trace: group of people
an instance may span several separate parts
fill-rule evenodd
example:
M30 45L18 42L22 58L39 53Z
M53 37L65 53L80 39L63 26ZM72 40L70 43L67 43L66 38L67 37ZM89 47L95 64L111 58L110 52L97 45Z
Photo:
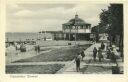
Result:
M98 51L96 47L94 47L93 52L93 60L96 61L97 53L98 53L99 62L101 62L103 58L103 56L102 52L105 48L105 45L102 41L101 46L102 47L99 47Z
M16 47L16 50L20 50L22 52L26 52L26 44L22 43L23 44L18 44L14 47ZM39 53L40 51L40 47L41 46L37 45L35 46L34 47L36 52Z
M5 56L8 56L8 54L16 51L25 52L26 52L27 48L26 50L26 44L20 43L11 43L13 44L9 44L6 48L6 51ZM16 52L16 55L18 55L18 52Z
M10 51L15 51L13 52L18 51L18 53L16 54L17 56L19 52L21 52L23 53L28 51L30 49L26 46L29 44L27 44L23 42L24 43L18 42L20 43L16 42L15 42L8 44L6 47L6 54L4 55L8 56L8 53L12 52ZM33 46L35 47L31 47L35 49L34 50L38 53L40 52L40 46L38 45Z
M113 49L114 48L109 48L111 49L107 49L107 54L106 52L107 56L108 57L106 58L111 60L111 62L115 63L117 58L117 57L114 52Z
M105 52L105 47L106 47L104 43L102 42L100 47L98 49L95 47L94 46L93 53L93 60L96 61L96 57L98 57L99 62L102 62L104 58L103 53L104 50ZM79 72L80 70L80 64L83 59L85 56L84 49L79 53L78 54L75 59L76 67L76 71ZM111 60L111 62L116 62L116 57L112 49L113 48L107 48L106 55L107 55L106 58Z
M15 43L14 46L16 49L16 50L20 50L22 52L26 52L26 43ZM40 51L40 47L41 46L38 45L34 46L35 50L35 51L39 53Z
M8 43L8 46L7 44L6 48L10 47L8 48L12 47L16 50L20 50L22 52L26 52L26 45L27 44L23 43L11 42L13 43Z
M17 43L18 42L13 42L12 44L8 44L6 47L6 48L12 46L16 49L14 50L20 50L22 52L26 52L27 48L26 45L27 47L27 43L26 42L22 42L21 44L21 42ZM40 52L40 46L39 45L35 45L34 47L36 52Z
M93 50L93 57L94 61L96 61L96 57L98 53L99 62L101 62L104 57L103 58L103 53L102 53L105 48L105 46L103 42L101 43L101 47L99 47L98 51L95 46ZM106 55L106 59L110 59L112 63L113 62L116 62L116 56L114 52L112 47L110 45L109 49L107 45Z
M24 43L20 43L15 45L16 50L20 50L22 52L26 52L26 44Z

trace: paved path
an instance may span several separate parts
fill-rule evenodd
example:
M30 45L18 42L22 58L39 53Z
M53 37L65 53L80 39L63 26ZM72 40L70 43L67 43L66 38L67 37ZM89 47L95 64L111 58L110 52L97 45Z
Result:
M92 46L86 49L84 53L85 53L86 56L85 57L83 60L88 60L92 59L92 54L91 56L92 52L92 51L95 46L99 47L101 45L99 44L93 44ZM69 67L65 70L63 70L65 71L61 73L63 74L80 74L80 72L76 72L76 68L75 63L71 63L70 67ZM82 66L86 63L81 62L81 66L84 67Z
M11 63L5 65L41 65L54 64L68 64L70 62L59 62L55 61L57 62L27 62L21 63L19 62L15 63Z
M108 69L112 66L116 66L116 64L114 63L110 63L110 60L104 58L104 59L103 62L99 62L97 57L95 62L94 60L93 62L93 50L95 46L97 49L99 48L101 44L99 43L95 43L97 44L93 44L92 46L85 50L85 52L84 52L86 56L85 57L81 63L81 71L80 72L76 72L76 67L75 63L72 62L69 67L65 68L66 69L61 72L63 74L84 74L82 73L89 74L94 74L92 73L97 74L99 73L100 74L111 74L112 73L111 69ZM121 60L119 60L117 61L121 63L121 66L123 66ZM104 57L106 56L105 53L105 52L103 52L104 56L103 54ZM107 69L103 67L105 67L109 68ZM102 69L104 71L101 72ZM100 73L99 71L100 70Z

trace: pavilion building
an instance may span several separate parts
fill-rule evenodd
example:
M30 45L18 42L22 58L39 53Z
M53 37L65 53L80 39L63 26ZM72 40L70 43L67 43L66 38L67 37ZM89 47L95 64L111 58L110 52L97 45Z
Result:
M43 34L45 34L45 33L50 35L50 37L46 36L45 37L46 39L55 40L67 40L74 41L78 40L76 41L83 40L90 40L91 36L90 38L91 34L91 24L88 23L83 20L84 19L79 18L77 14L76 13L75 18L71 19L66 23L62 24L62 30L60 31L41 31L41 33L44 33L40 36L43 38L44 38Z
M86 22L80 18L79 18L77 14L74 16L76 17L70 20L66 23L62 24L62 30L64 35L64 39L67 40L72 40L70 41L77 40L89 40L90 39L91 29L91 24L90 24Z

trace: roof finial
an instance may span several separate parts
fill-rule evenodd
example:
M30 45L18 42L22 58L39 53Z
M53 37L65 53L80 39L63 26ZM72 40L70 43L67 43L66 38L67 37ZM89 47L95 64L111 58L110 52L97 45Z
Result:
M76 11L75 19L76 18L78 18L78 15Z
M79 15L77 13L76 11L76 15Z

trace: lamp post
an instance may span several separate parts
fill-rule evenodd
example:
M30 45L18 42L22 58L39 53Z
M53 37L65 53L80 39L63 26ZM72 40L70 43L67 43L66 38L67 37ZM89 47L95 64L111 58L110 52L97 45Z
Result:
M68 25L69 29L69 42L71 39L71 27L69 26Z
M109 23L107 26L107 31L110 42L110 47L112 45L112 41L111 32L111 25Z
M76 25L75 27L75 46L76 44Z
M46 28L45 30L44 37L44 41L46 41Z
M66 37L65 27L63 25L63 31L64 35L63 33L64 37L64 42Z
M77 36L78 30L78 26L76 24L75 27L75 44L76 46Z
M100 34L99 31L99 27L101 26L98 26L98 42L100 38L100 37L99 34Z

